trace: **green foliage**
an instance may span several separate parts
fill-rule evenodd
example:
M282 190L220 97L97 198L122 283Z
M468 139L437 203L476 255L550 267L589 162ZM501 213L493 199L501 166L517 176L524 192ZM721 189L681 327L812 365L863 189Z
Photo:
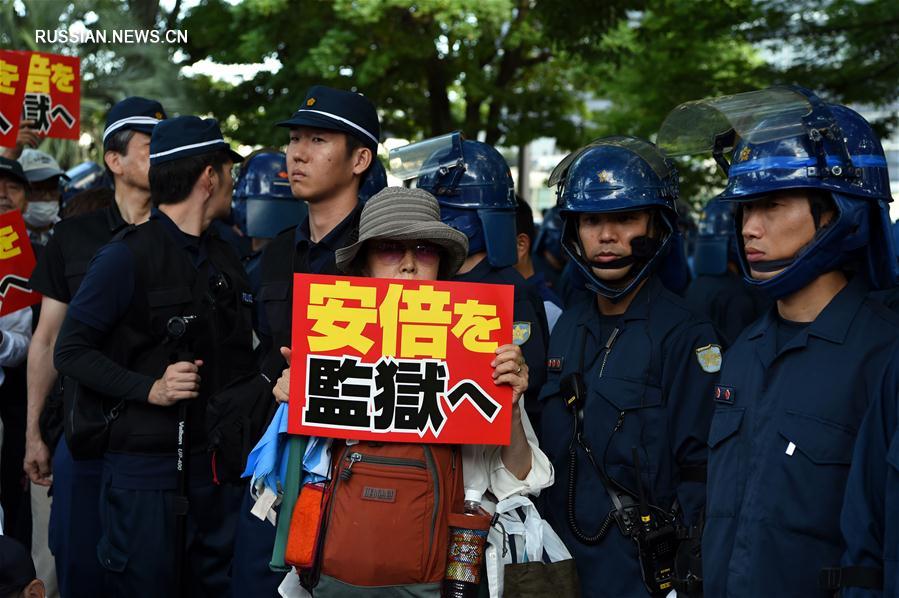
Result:
M103 164L101 139L107 110L115 102L132 94L159 99L170 113L190 111L193 107L179 74L180 66L173 61L174 47L165 44L131 45L96 44L40 44L35 41L34 30L67 30L71 25L81 22L89 29L111 31L115 29L165 29L174 18L160 9L156 0L79 0L72 2L52 2L44 0L22 0L20 13L12 0L0 0L0 47L22 50L35 50L79 56L81 60L81 129L92 136L94 142L86 148L72 141L52 139L44 140L39 149L55 156L63 167L67 168L87 159Z
M541 136L554 136L569 144L576 143L585 127L584 95L574 85L590 67L577 53L569 51L545 27L537 4L528 0L430 0L413 3L397 0L310 0L303 3L249 0L233 7L220 0L210 0L191 11L183 25L192 32L189 53L194 61L208 56L220 63L257 63L274 56L284 65L278 73L263 72L229 90L199 80L196 92L210 105L236 117L232 135L247 143L276 143L284 136L271 128L272 123L295 110L309 85L320 83L363 91L381 108L383 130L393 136L416 138L461 129L470 137L480 136L490 143L520 144Z

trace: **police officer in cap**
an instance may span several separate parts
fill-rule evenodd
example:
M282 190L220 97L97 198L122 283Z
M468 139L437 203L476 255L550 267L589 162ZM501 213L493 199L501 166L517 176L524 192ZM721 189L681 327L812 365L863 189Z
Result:
M276 124L289 130L289 139L286 151L287 171L293 197L308 204L308 214L298 225L282 231L266 246L261 263L261 286L258 298L259 335L264 358L260 367L262 375L268 383L262 399L275 406L271 391L287 364L291 339L292 283L294 272L336 274L335 251L356 241L363 189L370 195L378 191L371 186L386 186L386 176L378 175L377 150L380 134L380 126L375 106L362 94L317 85L310 88L298 110L288 119ZM251 514L252 500L250 492L246 492L240 511L233 572L232 593L236 596L276 596L284 573L276 574L269 569L276 529L267 521L262 521ZM248 444L252 447L264 432L265 421Z
M692 268L694 276L688 287L684 297L693 310L709 318L728 345L734 341L742 330L770 307L770 301L762 291L745 284L739 271L736 238L734 231L732 205L722 202L710 201L703 210L693 248L693 259Z
M546 516L574 555L584 596L629 596L664 595L674 588L675 548L698 518L704 502L705 439L712 406L708 399L722 358L718 337L711 324L695 315L666 285L677 286L686 264L678 251L676 201L679 180L672 164L652 143L633 137L601 138L566 157L551 174L549 184L557 185L563 223L563 248L588 282L592 298L565 310L552 335L548 353L549 375L543 390L543 447L557 471L557 483L545 493Z
M97 253L68 309L55 351L56 368L79 386L77 402L91 402L107 424L101 493L102 538L95 552L105 571L107 596L221 595L228 592L237 504L229 504L226 489L214 482L214 456L207 452L205 420L207 399L231 379L253 370L250 288L239 260L225 242L206 231L214 218L228 216L233 188L231 166L242 158L228 147L215 120L184 116L159 122L151 137L149 182L155 208L146 224L128 227Z
M51 470L53 474L53 498L51 510L50 546L55 558L61 596L95 596L101 594L102 571L96 558L96 547L100 537L100 524L98 510L102 464L98 459L73 459L64 437L53 452L50 446L57 438L44 439L40 425L41 415L45 408L62 416L62 401L56 386L57 372L53 365L53 349L69 304L77 291L96 251L127 225L146 221L150 211L149 158L150 136L156 124L166 116L162 105L157 101L139 97L129 97L115 104L108 113L103 137L104 157L107 172L115 184L115 201L103 210L59 222L38 261L30 281L31 287L42 294L41 313L29 352L28 363L28 421L26 431L25 470L34 484L49 487Z
M516 245L516 200L511 172L504 158L496 149L482 142L467 140L457 132L391 150L390 165L396 176L433 194L440 204L442 221L465 234L469 240L468 257L452 280L462 282L500 284L509 284L515 286L513 342L520 346L530 370L530 387L525 396L525 408L540 438L538 392L545 378L545 359L549 333L543 301L515 268L518 260Z
M714 201L734 202L741 265L746 283L769 294L777 304L742 333L728 351L713 397L715 410L709 434L707 519L702 541L705 596L831 596L834 590L819 584L821 569L838 564L844 545L839 529L840 513L856 434L867 406L882 392L881 381L898 334L896 315L868 297L869 289L896 284L896 266L888 222L889 185L883 151L868 122L848 107L825 103L810 91L797 87L778 87L681 105L668 115L658 139L679 154L710 150L728 174L727 187Z

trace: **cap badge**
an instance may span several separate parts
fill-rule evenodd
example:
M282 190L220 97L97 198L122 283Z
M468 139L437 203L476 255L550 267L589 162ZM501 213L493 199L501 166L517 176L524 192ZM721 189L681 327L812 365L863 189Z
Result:
M313 106L315 104L316 100L315 98L308 98L306 101L306 106L309 107Z

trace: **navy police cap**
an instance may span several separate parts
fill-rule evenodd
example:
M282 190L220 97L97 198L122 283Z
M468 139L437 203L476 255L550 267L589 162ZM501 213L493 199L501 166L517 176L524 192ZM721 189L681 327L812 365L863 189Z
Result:
M165 120L160 122L154 129L151 137L150 148L150 165L154 165L220 150L226 151L234 162L240 162L244 159L239 153L234 152L223 138L217 120L213 119L202 119L196 116L187 115Z
M366 147L376 151L380 135L380 128L377 112L371 101L361 94L318 85L310 88L303 103L290 119L278 122L277 126L292 128L303 126L343 132L358 138Z
M12 177L19 180L21 182L27 187L29 186L29 182L20 163L15 160L11 160L7 158L0 156L0 175L4 175Z
M150 135L156 124L167 117L160 102L141 97L133 96L124 99L114 105L107 114L106 124L103 135L104 147L109 136L117 131L126 130L134 130Z

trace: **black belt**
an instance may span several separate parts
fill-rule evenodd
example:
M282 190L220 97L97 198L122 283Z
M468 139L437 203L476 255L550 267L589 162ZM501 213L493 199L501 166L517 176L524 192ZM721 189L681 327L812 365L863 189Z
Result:
M855 566L846 567L826 568L822 569L819 575L819 586L825 590L837 590L847 587L853 587L878 590L883 588L883 570L879 568Z

